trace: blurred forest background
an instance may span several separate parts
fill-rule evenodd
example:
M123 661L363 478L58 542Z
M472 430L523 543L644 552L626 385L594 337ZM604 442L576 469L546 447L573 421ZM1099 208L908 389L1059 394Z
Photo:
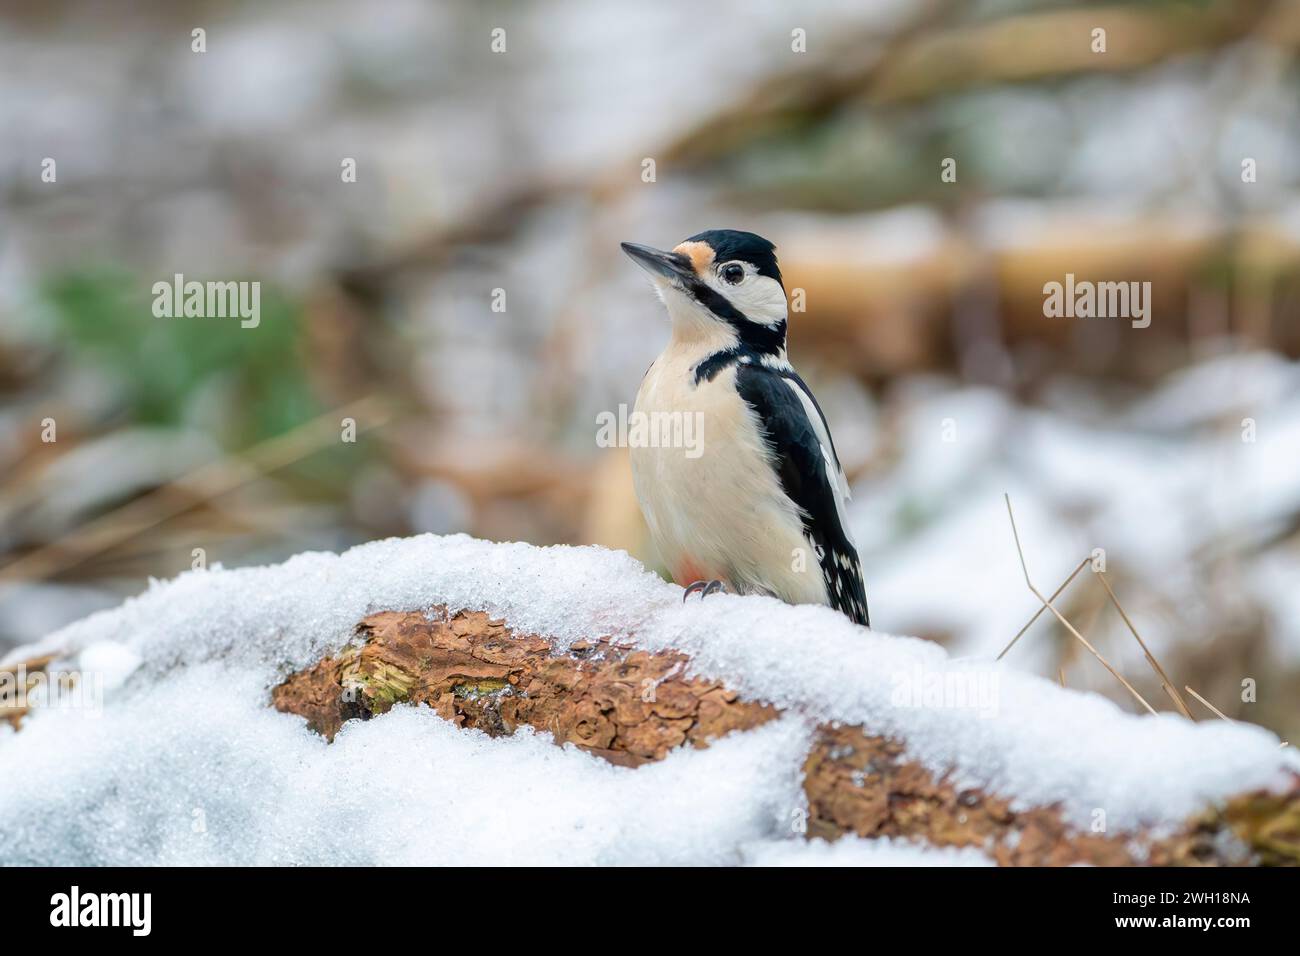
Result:
M877 627L941 641L959 655L995 656L1039 607L1022 577L1002 495L1010 492L1034 583L1048 594L1096 547L1128 615L1168 672L1231 715L1298 737L1300 729L1300 78L1300 3L1233 0L1091 4L1021 0L689 3L508 2L138 2L127 5L51 0L0 5L0 649L39 636L204 560L233 567L419 531L626 548L652 567L623 452L596 447L596 415L632 401L642 374L669 335L663 312L619 241L667 247L704 228L748 228L776 241L788 289L805 289L807 311L791 316L791 355L822 401L855 491L851 512ZM1087 573L1061 595L1062 611L1159 709L1172 707L1095 576ZM153 317L151 287L179 272L189 279L262 281L262 321ZM1043 316L1043 284L1065 278L1152 282L1152 324ZM1062 626L1045 614L1007 656L1011 664L1137 705ZM342 417L357 420L357 442L340 441ZM41 181L43 159L57 160L57 182ZM193 29L206 30L206 53L191 51ZM944 159L956 159L956 182L940 179ZM1106 53L1091 50L1096 27L1106 30Z

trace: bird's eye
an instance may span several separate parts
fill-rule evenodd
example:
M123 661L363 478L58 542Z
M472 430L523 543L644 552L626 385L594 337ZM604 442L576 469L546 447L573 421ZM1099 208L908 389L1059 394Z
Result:
M741 282L745 276L745 272L742 266L737 263L729 263L723 267L721 274L725 281L731 284L737 284Z

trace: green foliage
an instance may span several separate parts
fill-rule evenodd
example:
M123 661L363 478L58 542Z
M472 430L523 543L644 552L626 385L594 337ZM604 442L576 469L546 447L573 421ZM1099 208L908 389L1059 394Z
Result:
M196 421L216 423L224 446L237 449L289 429L322 411L310 390L300 347L299 309L280 293L262 286L260 325L242 329L238 318L159 318L153 315L151 284L114 269L88 269L62 275L45 282L41 295L55 323L58 339L72 361L108 379L118 388L122 412L135 423L173 425Z

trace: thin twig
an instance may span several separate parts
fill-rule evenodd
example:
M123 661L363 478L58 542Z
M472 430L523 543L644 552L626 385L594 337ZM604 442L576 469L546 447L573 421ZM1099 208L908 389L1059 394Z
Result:
M995 659L1000 660L1030 628L1047 608L1041 605L1031 618ZM1089 562L1091 558L1085 558L1053 594L1049 600L1054 602Z
M1059 681L1063 689L1067 686L1064 673L1063 667L1058 668L1058 675Z
M1201 695L1194 690L1189 686L1185 686L1185 690L1193 696L1215 714L1225 721L1231 720Z
M1004 495L1019 557L1027 586L1032 593L1054 614L1063 626L1095 656L1118 681L1153 715L1157 713L1151 706L1138 692L1078 631L1056 608L1053 604L1036 589L1029 576L1008 493Z
M1130 631L1141 647L1147 660L1160 679L1162 687L1186 718L1193 719L1185 702L1175 688L1167 674L1144 642L1133 623L1123 608L1109 582L1104 571L1097 571L1097 576L1103 585L1111 601Z

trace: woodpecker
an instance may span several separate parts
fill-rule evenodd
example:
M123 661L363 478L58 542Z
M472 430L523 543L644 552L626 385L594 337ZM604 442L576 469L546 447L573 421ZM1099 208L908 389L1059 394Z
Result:
M699 590L703 598L718 590L771 595L793 604L826 604L864 625L870 624L860 563L844 512L850 491L819 404L786 357L787 301L773 243L750 232L712 229L691 237L668 252L626 241L620 247L648 274L671 319L671 341L644 375L634 409L652 421L664 413L696 414L701 430L701 452L693 456L669 447L631 447L630 452L635 490L653 540L675 581L686 588L684 599Z

